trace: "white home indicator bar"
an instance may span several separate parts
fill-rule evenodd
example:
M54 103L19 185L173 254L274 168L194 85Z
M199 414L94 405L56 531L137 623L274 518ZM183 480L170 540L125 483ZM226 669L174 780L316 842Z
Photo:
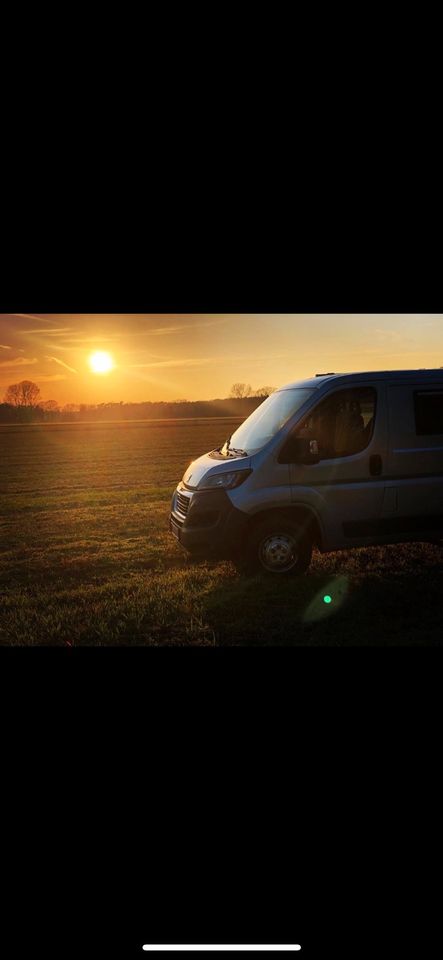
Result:
M199 944L195 945L187 944L178 944L168 945L164 944L156 945L144 944L142 950L154 952L158 951L167 952L191 952L196 951L203 952L207 951L230 952L249 952L253 951L270 952L288 952L301 950L301 944L278 944L274 945L266 944L211 944L207 945Z

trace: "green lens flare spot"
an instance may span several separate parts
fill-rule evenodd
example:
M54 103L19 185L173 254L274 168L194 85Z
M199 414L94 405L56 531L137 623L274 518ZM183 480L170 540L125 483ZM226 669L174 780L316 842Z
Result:
M313 593L303 614L303 622L310 623L325 621L338 614L343 608L346 603L349 587L348 578L344 576L331 577L327 581L323 583L320 589L315 589L315 584L313 583Z

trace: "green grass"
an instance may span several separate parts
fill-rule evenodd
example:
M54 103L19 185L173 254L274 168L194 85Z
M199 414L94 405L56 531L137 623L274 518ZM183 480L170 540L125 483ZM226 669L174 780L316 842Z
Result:
M423 544L382 547L325 555L315 554L308 576L276 582L265 577L242 578L230 563L190 563L167 530L171 494L191 459L221 443L232 430L233 422L217 421L87 425L83 428L17 427L0 428L0 643L16 645L107 645L132 644L225 645L238 644L285 645L440 644L443 556L440 547ZM331 595L331 604L323 603L324 595Z

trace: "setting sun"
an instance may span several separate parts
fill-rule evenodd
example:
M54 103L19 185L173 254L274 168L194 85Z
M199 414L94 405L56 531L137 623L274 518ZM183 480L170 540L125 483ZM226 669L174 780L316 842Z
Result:
M111 355L107 352L101 351L97 351L90 355L89 360L89 364L92 371L97 374L104 374L109 372L114 368L114 363Z

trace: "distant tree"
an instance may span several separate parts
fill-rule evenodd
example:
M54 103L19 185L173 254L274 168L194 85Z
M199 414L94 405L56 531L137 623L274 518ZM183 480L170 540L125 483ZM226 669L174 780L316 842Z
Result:
M37 384L28 380L24 380L17 384L10 385L7 389L4 398L6 402L16 407L29 408L37 407L40 394L40 390Z
M79 404L69 403L64 405L61 409L60 413L60 417L62 421L75 421L79 420Z
M49 400L45 401L40 401L36 409L36 413L41 412L42 415L45 422L52 422L55 420L59 419L60 412L60 408L58 404L55 400Z
M96 405L90 404L81 403L79 406L79 410L80 414L90 414L93 412L98 410L98 407Z
M265 386L258 388L254 391L254 395L258 397L266 397L268 396L276 390L276 387L270 386Z
M232 385L231 390L230 396L233 398L240 399L249 397L251 395L252 389L250 384L240 383L236 383Z
M17 416L18 413L17 408L10 404L6 403L0 403L0 422L5 422L7 423L16 421L18 417Z

